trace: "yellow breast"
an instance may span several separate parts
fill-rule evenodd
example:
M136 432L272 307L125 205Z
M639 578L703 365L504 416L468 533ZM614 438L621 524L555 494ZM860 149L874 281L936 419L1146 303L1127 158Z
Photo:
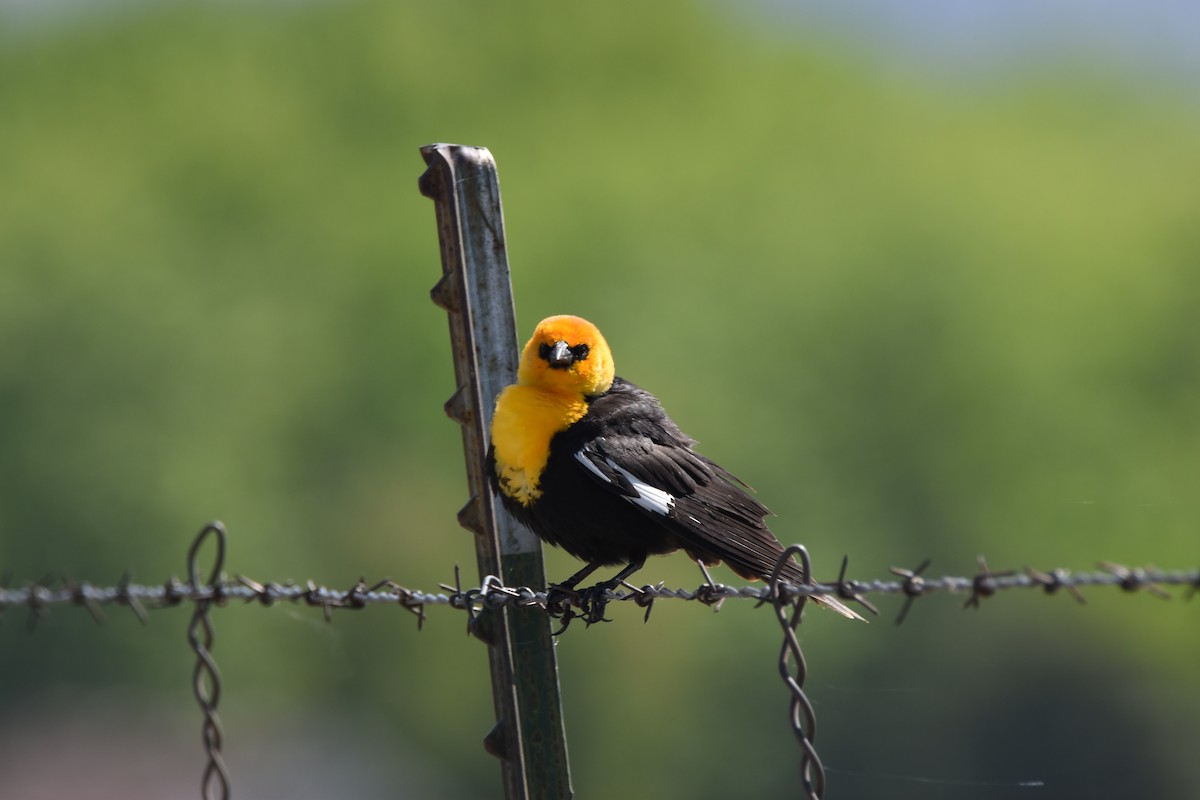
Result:
M527 506L541 496L540 479L548 459L551 438L584 416L589 408L583 397L532 386L513 385L500 392L492 422L491 438L495 456L497 477L502 491L508 496Z

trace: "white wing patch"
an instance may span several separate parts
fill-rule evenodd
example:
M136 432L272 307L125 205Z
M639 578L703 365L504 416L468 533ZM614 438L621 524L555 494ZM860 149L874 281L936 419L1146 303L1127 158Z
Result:
M663 516L668 516L675 505L675 497L666 491L646 483L612 461L606 458L605 463L614 471L622 475L636 493L636 497L626 497L626 499L644 509ZM575 459L606 483L613 483L612 479L601 470L588 456L583 450L575 452Z

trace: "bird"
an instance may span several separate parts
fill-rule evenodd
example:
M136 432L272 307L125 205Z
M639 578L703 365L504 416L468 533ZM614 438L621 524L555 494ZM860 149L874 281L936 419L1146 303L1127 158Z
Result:
M667 414L655 395L616 375L611 349L597 326L578 316L558 315L541 320L522 351L516 381L498 394L491 423L486 469L492 488L508 511L546 543L558 546L587 565L554 589L570 591L599 567L624 565L617 575L590 588L590 598L601 609L590 621L602 618L604 593L642 568L648 557L682 550L706 567L723 562L745 579L769 579L785 550L763 520L773 512L750 495L750 487L693 448L696 443ZM851 619L863 619L835 597L820 595L811 599ZM804 571L791 559L782 564L781 579L795 583L806 583Z

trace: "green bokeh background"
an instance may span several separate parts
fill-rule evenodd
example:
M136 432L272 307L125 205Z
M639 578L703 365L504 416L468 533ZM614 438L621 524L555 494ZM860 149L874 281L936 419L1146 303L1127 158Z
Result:
M440 409L454 387L445 316L427 297L440 272L432 205L416 191L420 144L443 141L489 146L499 161L520 332L550 313L580 313L602 326L624 376L653 390L704 451L758 488L783 542L804 541L830 577L844 553L862 578L933 557L932 573L971 573L981 552L994 567L1093 568L1099 559L1182 568L1200 562L1200 302L1200 104L1171 83L1135 81L1113 65L1038 65L955 81L888 67L876 53L707 4L325 3L256 6L175 4L55 26L0 30L0 570L16 584L60 573L101 583L181 574L190 537L212 517L230 526L229 572L348 586L364 575L429 590L474 563L472 540L453 518L465 499L459 432ZM927 600L896 630L894 597L870 627L813 612L802 629L832 797L1200 797L1196 607L1097 589L1081 607L1064 597L1006 596L964 613L960 597ZM313 609L253 606L215 612L228 761L239 796L498 797L498 766L478 744L493 722L485 653L452 610L434 609L420 634L407 614L382 608L337 615L331 626ZM775 666L779 629L766 609L661 602L645 626L636 607L613 608L613 624L572 629L557 642L576 793L691 797L796 796L798 759ZM0 763L25 798L85 770L92 791L141 775L148 796L194 796L202 762L183 609L153 613L147 627L114 609L100 628L81 610L59 609L28 634L23 612L0 615ZM694 587L698 576L684 557L652 560L640 578ZM565 577L577 565L558 551L547 554L550 577Z

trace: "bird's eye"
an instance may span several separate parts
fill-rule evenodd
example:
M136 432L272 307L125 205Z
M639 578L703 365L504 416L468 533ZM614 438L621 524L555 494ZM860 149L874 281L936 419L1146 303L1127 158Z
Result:
M539 348L539 356L543 359L548 360L551 353L551 348L549 344L543 342Z
M570 348L570 350L575 360L583 360L587 358L590 352L590 348L587 344L583 343Z

